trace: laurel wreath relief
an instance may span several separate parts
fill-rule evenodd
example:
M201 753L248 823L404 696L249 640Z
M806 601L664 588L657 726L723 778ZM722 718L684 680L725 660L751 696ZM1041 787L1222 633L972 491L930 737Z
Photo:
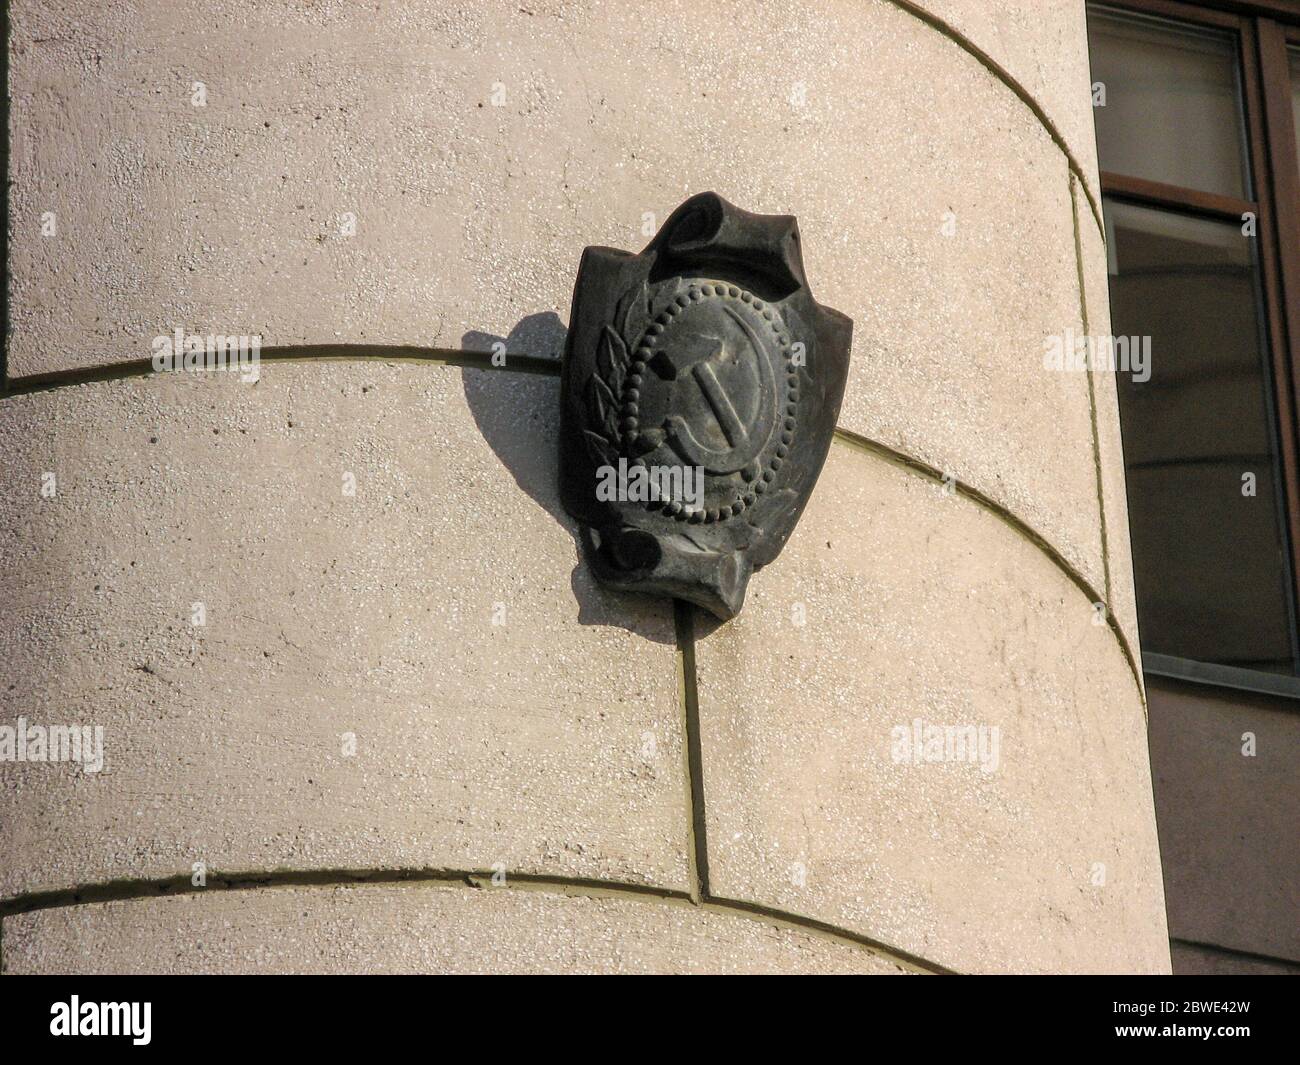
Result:
M634 362L632 354L654 317L647 284L643 283L624 297L615 315L619 328L606 324L601 331L596 354L596 369L586 387L588 422L584 435L589 451L598 464L616 466L621 456L635 458L652 450L662 441L662 429L624 433L620 424L620 415L627 378ZM658 300L663 306L675 299L682 282L680 278Z

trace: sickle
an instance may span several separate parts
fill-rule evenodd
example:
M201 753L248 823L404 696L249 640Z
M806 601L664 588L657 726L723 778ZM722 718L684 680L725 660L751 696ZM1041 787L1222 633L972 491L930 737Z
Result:
M770 362L764 356L760 341L748 323L728 305L723 309L741 328L748 339L758 367L760 399L757 423L750 432L737 415L728 395L708 362L697 363L692 369L692 373L731 447L724 449L713 449L699 442L684 419L675 415L666 418L664 424L668 438L679 453L692 464L703 467L710 474L727 474L750 467L757 473L755 459L767 444L775 422L775 389Z

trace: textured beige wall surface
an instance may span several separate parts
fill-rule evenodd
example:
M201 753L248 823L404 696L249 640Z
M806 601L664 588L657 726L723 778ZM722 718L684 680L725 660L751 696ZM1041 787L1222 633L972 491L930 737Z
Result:
M560 516L553 475L558 380L521 374L430 366L297 363L268 367L256 386L229 375L178 374L12 397L0 405L0 445L8 457L0 583L8 608L0 649L12 677L6 705L35 723L85 718L105 727L106 769L93 776L37 764L8 765L0 809L5 830L0 893L70 888L84 881L178 875L196 861L225 870L406 866L541 871L685 888L681 723L676 691L671 605L647 599L623 602L599 590L576 560L573 523ZM62 482L54 500L38 496L47 468ZM193 604L203 603L204 625L192 625ZM356 755L343 754L347 734L356 736ZM80 830L56 831L70 817Z
M1024 102L971 53L889 1L590 4L440 3L299 5L186 0L109 6L15 3L13 61L14 375L146 355L151 338L176 327L262 334L265 343L383 342L459 347L466 333L508 334L525 314L567 311L576 262L584 245L642 246L646 213L661 221L688 194L711 188L745 208L798 215L818 298L855 318L855 349L843 423L950 471L1022 514L1099 586L1102 570L1092 468L1074 459L1090 447L1089 403L1077 377L1024 374L1047 335L1080 324L1066 157ZM1054 83L1088 122L1083 27L1075 4L1070 48L1048 35L1051 61L1067 64ZM42 237L38 220L47 209L59 213L59 236ZM193 82L206 85L207 106L190 105ZM346 212L357 215L356 236L340 235ZM996 53L1013 33L984 45Z
M1085 5L1074 0L902 0L902 5L946 24L989 62L1007 74L1042 116L1066 151L1095 201L1098 195L1096 145L1089 93L1091 78L1086 44Z
M1095 624L1089 600L1035 547L985 508L894 465L840 446L834 450L795 540L754 586L742 615L698 644L697 655L710 888L721 897L752 899L850 928L963 971L1133 971L1163 966L1165 930L1145 734L1133 673L1109 629ZM970 723L998 731L997 760L938 763L897 760L894 728L912 730L918 717L927 725Z
M902 974L907 970L865 948L805 929L776 925L742 913L634 897L573 897L557 891L403 885L273 889L127 901L35 912L7 919L4 945L6 970L14 973L118 972L183 974L196 972L563 973L718 973ZM96 957L87 965L84 944L97 943Z
M1042 369L1049 337L1109 329L1080 2L587 3L60 3L14 0L11 19L11 394L0 400L0 572L3 720L104 726L105 769L0 762L0 908L5 970L410 969L1142 971L1169 968L1150 788L1113 381ZM857 322L840 438L787 553L754 580L745 613L725 627L594 586L555 496L556 378L519 359L498 370L476 355L502 337L518 355L557 356L579 253L589 243L638 248L684 196L710 188L748 209L797 214L815 294ZM275 352L255 385L224 375L148 375L122 367L172 329L260 335ZM915 721L999 730L999 766L895 762L890 731ZM282 360L299 344L410 345L443 350L397 359ZM419 874L421 884L331 888L364 871ZM186 897L155 897L186 883L202 861L210 886ZM409 943L375 930L399 919L420 930ZM496 868L508 887L475 890Z
M1098 497L1102 505L1105 546L1103 601L1108 603L1117 624L1135 652L1139 644L1128 519L1124 459L1115 376L1107 372L1088 375L1093 392L1092 403L1095 421L1095 456L1098 466ZM1089 224L1088 207L1076 184L1075 202L1080 259L1080 280L1083 297L1086 331L1092 335L1106 334L1110 328L1106 251L1100 230Z

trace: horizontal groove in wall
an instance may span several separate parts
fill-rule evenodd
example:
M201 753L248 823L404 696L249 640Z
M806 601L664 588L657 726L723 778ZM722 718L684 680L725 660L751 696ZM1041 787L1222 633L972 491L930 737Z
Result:
M502 365L493 364L494 353L403 345L338 344L272 346L261 350L259 360L266 363L305 362L407 362L431 365L479 368L487 370L502 369L518 372L554 376L560 373L560 360L522 354L505 354ZM149 356L97 366L78 368L9 378L3 396L14 396L91 383L99 383L139 377L229 372L236 375L239 371L197 370L156 371Z
M262 362L279 363L324 361L341 362L410 362L425 365L462 367L553 376L560 375L561 363L556 359L519 354L507 355L503 366L493 366L493 353L407 346L337 344L313 346L290 346L267 348L262 354ZM5 396L11 397L89 383L101 383L135 377L161 378L170 374L186 375L187 371L155 372L151 360L145 358L103 366L13 379ZM955 486L958 493L988 509L1041 550L1093 603L1106 601L1046 538L1002 505L975 488L959 481ZM943 484L944 473L931 465L888 446L846 429L835 429L835 439L858 450L884 459ZM1107 605L1108 624L1118 640L1136 682L1145 714L1147 706L1135 653Z
M1146 704L1140 672L1134 653L1108 604L1096 588L1043 536L1017 515L976 488L959 481L949 482L941 470L919 459L847 430L835 429L835 440L854 449L880 458L941 484L953 483L956 493L976 503L993 514L1034 545L1084 593L1090 603L1105 603L1108 626L1118 643L1136 683L1145 716Z
M205 887L195 887L187 875L158 880L122 880L83 885L68 890L31 893L0 901L0 918L43 910L119 901L134 901L226 891L246 891L271 888L415 884L483 890L526 890L588 898L633 898L739 916L812 934L865 951L917 974L948 975L953 971L921 957L835 926L800 915L734 900L710 898L695 902L684 892L646 885L585 878L552 877L541 874L506 874L505 882L497 887L492 870L397 869L393 870L324 870L231 874L209 873Z
M892 4L950 40L969 54L1018 97L1034 116L1065 157L1070 170L1079 179L1104 245L1105 241L1105 229L1100 207L1085 177L1081 166L1055 124L1028 90L1001 64L952 25L911 0L887 0Z

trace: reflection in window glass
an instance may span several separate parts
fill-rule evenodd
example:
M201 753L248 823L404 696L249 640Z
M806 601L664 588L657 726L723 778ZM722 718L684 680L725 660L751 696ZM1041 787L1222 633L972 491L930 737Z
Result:
M1104 171L1240 198L1249 198L1244 131L1237 73L1235 38L1226 33L1182 27L1178 24L1099 9L1089 9L1089 33L1093 81L1105 86L1105 104L1094 107L1100 167Z
M1136 384L1131 374L1117 373L1128 489L1130 524L1142 643L1145 651L1274 672L1296 673L1285 532L1266 356L1259 315L1260 293L1253 244L1235 225L1109 200L1105 204L1110 237L1112 326L1115 335L1151 336L1150 379Z

